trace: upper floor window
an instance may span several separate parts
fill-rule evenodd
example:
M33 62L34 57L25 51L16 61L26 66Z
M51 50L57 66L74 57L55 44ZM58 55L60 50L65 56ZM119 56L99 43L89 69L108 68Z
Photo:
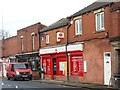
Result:
M100 12L102 13L97 13L96 16L96 31L103 31L104 29L104 12Z
M25 50L24 49L23 40L23 36L21 36L21 51Z
M49 35L46 35L46 44L49 44Z
M31 33L32 39L32 50L36 49L35 48L35 33L33 33L35 32Z
M77 19L75 22L75 34L78 35L82 34L82 19Z

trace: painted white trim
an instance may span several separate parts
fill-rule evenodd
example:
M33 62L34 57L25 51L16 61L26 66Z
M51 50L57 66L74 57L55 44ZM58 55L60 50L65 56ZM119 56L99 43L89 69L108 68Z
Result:
M87 61L84 61L84 72L87 72Z
M34 35L36 33L32 32L31 35Z
M74 45L69 45L67 46L67 50L70 51L78 50L83 51L83 44L72 44Z
M65 46L56 46L58 47L46 48L41 48L39 52L39 54L41 54L54 53L65 52Z
M24 55L31 54L35 54L39 52L37 51L35 52L31 52L27 53L17 54L15 55Z
M22 38L23 38L23 36L19 37Z
M56 53L65 52L66 50L66 46L64 45L65 46L60 46L50 47L42 48L39 50L39 54L43 54ZM83 51L83 44L81 43L75 43L73 44L69 44L67 47L67 51L74 51L78 50Z

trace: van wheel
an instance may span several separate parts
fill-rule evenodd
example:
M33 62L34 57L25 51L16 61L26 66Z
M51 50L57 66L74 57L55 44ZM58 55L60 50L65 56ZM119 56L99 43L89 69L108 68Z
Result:
M23 82L25 79L26 78L22 78Z
M10 80L10 78L7 73L7 79Z
M32 77L30 77L29 80L32 80Z
M15 81L16 80L13 74L12 80Z
M8 80L10 80L10 77L7 77Z

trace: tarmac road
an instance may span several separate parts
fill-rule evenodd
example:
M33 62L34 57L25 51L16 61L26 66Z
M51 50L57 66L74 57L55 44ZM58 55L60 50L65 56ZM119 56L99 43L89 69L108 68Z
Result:
M46 88L48 89L53 88L76 88L74 87L69 86L54 84L40 83L41 82L27 81L28 80L22 81L24 80L15 81L4 79L2 79L1 86L2 84L2 88L3 90L6 89L14 89L12 88L23 89L21 90L26 89L24 90L29 89L30 90L30 89L34 90L33 89ZM42 89L42 90L43 90L44 89Z
M36 81L26 81L28 80L24 81L21 80L17 81L8 80L5 78L4 77L0 83L2 84L0 86L2 86L2 90L38 90L42 89L43 90L47 90L60 89L60 90L63 89L72 89L73 90L73 88L76 90L110 90L108 89L101 89L99 88L100 89L96 88L98 89L94 88L81 87L69 86L62 84L63 85L59 84L51 83L47 83ZM111 90L115 90L117 89L113 89Z

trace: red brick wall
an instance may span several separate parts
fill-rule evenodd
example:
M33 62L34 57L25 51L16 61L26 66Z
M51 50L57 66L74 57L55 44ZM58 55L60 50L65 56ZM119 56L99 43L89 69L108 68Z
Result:
M87 73L85 73L84 78L82 78L84 82L94 83L103 84L104 82L103 83L104 79L104 52L110 52L112 51L112 47L109 41L109 39L97 39L95 40L84 42L84 47L83 52L84 60L87 61Z
M119 32L120 26L120 12L114 11L112 13L111 11L112 17L112 30L111 35L112 33L111 37L115 37L120 35L120 30Z
M103 84L104 82L104 52L111 52L112 54L112 46L109 40L109 38L107 38L106 33L107 32L109 33L110 37L117 36L118 34L118 13L109 11L111 10L109 6L104 9L105 25L105 31L100 32L96 32L96 25L95 14L92 12L82 15L82 35L76 36L75 35L75 21L73 21L73 23L69 29L69 42L77 42L82 41L83 43L83 57L86 62L87 60L87 73L84 74L84 77L79 77L80 80L79 81L90 83L94 83Z
M75 21L74 19L73 23L69 29L69 42L81 41L88 40L92 38L103 37L105 37L105 33L107 32L111 32L112 28L111 30L111 15L110 8L108 7L106 7L104 11L105 19L105 31L101 32L96 32L96 25L95 14L92 12L82 15L82 35L80 35L76 36L75 33Z
M3 56L7 56L17 54L17 36L12 36L14 37L11 37L7 39L4 40L4 45Z
M41 47L55 46L58 45L66 44L66 27L60 27L62 28L58 28L50 31L44 32L45 35L44 36L44 40L41 39ZM64 32L64 39L59 42L57 42L57 32ZM45 37L48 33L50 39L49 40L50 43L48 44L46 44L46 37Z
M45 27L45 26L39 23L32 25L17 31L18 45L18 53L21 53L21 36L23 36L24 50L23 52L25 52L38 51L39 49L39 39L38 30L39 30ZM35 33L35 48L36 49L32 50L32 37L31 33L35 32L33 33Z

